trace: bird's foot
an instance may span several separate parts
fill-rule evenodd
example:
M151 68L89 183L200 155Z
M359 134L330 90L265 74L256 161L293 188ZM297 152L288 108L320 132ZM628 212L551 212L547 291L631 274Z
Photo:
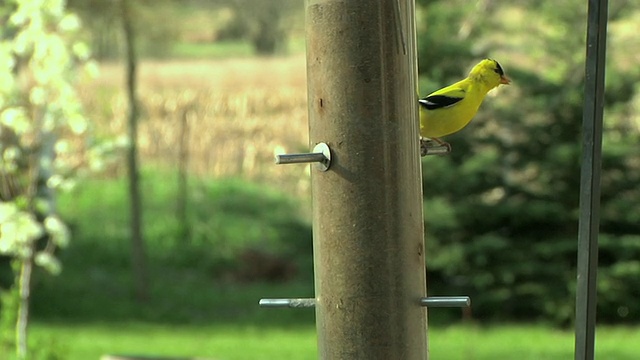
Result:
M450 144L441 140L437 138L420 138L420 153L422 157L429 155L444 155L449 153L453 150Z

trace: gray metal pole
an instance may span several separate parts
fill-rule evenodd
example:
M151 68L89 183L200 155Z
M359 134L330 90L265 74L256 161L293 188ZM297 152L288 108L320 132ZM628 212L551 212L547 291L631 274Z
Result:
M426 294L423 229L421 175L418 137L414 0L307 0L306 17L308 91L311 146L324 141L331 149L331 166L327 172L312 171L316 309L319 359L427 359L427 315L420 301Z
M599 217L600 199L600 182L604 96L605 62L608 4L608 0L589 0L588 12L585 90L583 122L583 145L580 196L580 217L578 247L578 262L576 308L576 325L575 360L594 360L594 350L596 319Z

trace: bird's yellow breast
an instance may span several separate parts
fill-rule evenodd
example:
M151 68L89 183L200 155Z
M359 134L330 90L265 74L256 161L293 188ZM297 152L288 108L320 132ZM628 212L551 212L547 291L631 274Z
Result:
M430 110L423 106L420 106L420 136L430 138L436 138L448 135L457 132L469 124L473 117L477 112L487 92L483 89L472 84L465 84L465 95L462 100L451 106Z

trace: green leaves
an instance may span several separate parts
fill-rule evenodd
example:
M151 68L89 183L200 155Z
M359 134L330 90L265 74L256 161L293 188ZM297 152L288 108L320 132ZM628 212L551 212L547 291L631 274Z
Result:
M32 124L26 113L26 111L23 107L15 107L5 108L0 115L0 124L4 125L8 128L12 130L18 135L23 135L31 131L32 131Z
M29 249L31 243L43 235L43 231L42 227L38 222L33 214L19 209L15 203L0 203L0 254L5 254L20 257L27 257L31 256Z

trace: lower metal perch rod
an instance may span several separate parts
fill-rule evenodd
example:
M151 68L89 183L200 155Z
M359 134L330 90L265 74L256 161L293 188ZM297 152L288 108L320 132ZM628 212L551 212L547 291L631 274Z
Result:
M470 297L466 296L436 296L430 297L422 298L420 302L422 306L433 307L470 307L471 303Z
M297 299L262 299L258 302L260 307L276 308L306 308L315 307L315 299L311 298L299 298Z
M469 307L471 302L468 296L438 296L434 297L420 298L420 305L433 308L438 307ZM273 308L308 308L315 307L315 299L311 298L302 298L292 299L282 298L280 299L262 299L258 302L260 307Z

